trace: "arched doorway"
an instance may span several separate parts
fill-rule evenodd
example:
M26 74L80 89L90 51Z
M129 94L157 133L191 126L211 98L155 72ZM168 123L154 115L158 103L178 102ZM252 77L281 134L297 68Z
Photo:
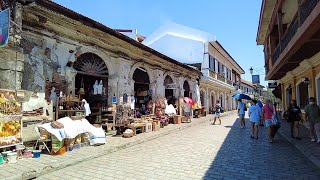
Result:
M149 76L147 72L144 68L140 67L136 68L133 74L133 78L131 78L135 81L134 85L135 103L135 109L140 109L138 108L144 109L146 108L151 96L149 89L150 81ZM145 112L141 111L142 114L145 114Z
M298 106L302 109L306 108L305 107L308 103L309 96L309 92L308 85L306 83L302 82L300 82L297 87L297 100L298 100L297 102Z
M165 93L165 97L167 100L168 104L176 105L175 104L175 99L174 95L175 85L172 79L169 75L167 75L164 80Z
M293 86L289 85L286 90L286 94L285 99L286 97L286 107L289 107L290 103L290 102L292 99L292 87Z
M184 93L184 97L188 97L192 98L192 95L190 91L190 87L188 82L186 81L185 80L183 85Z
M108 96L107 92L108 82L108 69L106 63L97 55L93 53L85 53L80 55L74 63L70 62L66 65L72 67L78 71L75 77L75 94L81 96L86 99L88 103L90 103L92 107L100 108L102 106L107 106L108 102ZM93 87L97 82L100 86L102 83L102 91L95 91Z
M205 97L205 92L202 90L200 90L200 96L201 106L205 106L204 102L205 104L204 100L205 98L204 95Z

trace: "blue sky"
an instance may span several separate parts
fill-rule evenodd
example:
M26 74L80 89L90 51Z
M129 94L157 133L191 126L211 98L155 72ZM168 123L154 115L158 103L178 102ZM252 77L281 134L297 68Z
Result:
M249 73L249 69L252 65L258 74L264 74L264 65L263 46L256 46L256 37L262 0L161 0L97 0L93 1L83 0L53 0L55 2L93 19L109 27L116 29L137 29L139 34L147 37L160 26L169 22L173 22L202 30L215 35L219 41L229 53L242 67L247 72L242 78L251 81L251 76ZM262 75L260 79L262 82L266 76ZM266 81L261 83L265 85Z

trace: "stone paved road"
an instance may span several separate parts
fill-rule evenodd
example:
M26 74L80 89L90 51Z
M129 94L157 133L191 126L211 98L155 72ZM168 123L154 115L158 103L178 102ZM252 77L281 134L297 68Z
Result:
M223 118L223 126L214 125L209 125L209 122L174 133L104 156L44 175L37 179L160 179L164 180L171 179L276 179L320 179L320 169L310 162L297 150L289 143L279 136L274 144L269 144L265 133L261 127L260 132L260 140L250 140L249 128L241 130L234 114Z

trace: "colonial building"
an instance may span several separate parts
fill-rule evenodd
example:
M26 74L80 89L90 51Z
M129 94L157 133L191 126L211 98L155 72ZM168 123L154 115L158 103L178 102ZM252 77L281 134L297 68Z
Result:
M247 94L249 96L253 99L262 99L264 98L263 93L263 88L265 87L259 84L253 84L250 82L243 79L241 79L241 83L240 87L241 93Z
M307 105L309 96L316 97L319 105L320 103L320 43L319 39L320 35L320 4L318 0L307 0L303 1L297 0L263 0L261 10L260 19L257 36L257 43L264 46L266 77L267 80L277 80L278 86L273 93L282 99L284 109L288 106L291 99L296 99L299 106L303 109Z
M231 97L239 87L240 83L240 75L245 73L243 69L240 66L215 38L214 36L208 33L196 29L173 23L171 23L161 27L144 40L143 44L155 49L181 62L195 67L203 73L200 80L200 97L202 106L210 108L215 104L216 100L220 100L223 107L227 110L236 109L236 102Z
M16 17L14 22L18 25L16 35L12 37L9 45L0 49L0 88L25 90L26 99L23 105L25 111L47 106L51 99L50 92L54 87L57 94L61 91L67 94L76 95L82 89L89 93L96 81L103 84L105 91L102 97L111 105L113 96L118 97L118 104L121 97L135 95L138 108L148 100L163 96L168 92L172 98L182 97L186 94L190 95L195 99L199 99L199 80L201 72L154 50L132 39L93 20L55 3L47 0L38 0L31 3L24 1L17 3L14 14ZM148 98L139 99L140 96L149 96ZM94 97L87 100L94 101ZM140 91L142 95L136 96Z
M244 80L245 79L241 79L241 83L240 87L241 93L247 94L248 95L252 98L254 98L254 94L255 90L254 92L254 87L252 83Z

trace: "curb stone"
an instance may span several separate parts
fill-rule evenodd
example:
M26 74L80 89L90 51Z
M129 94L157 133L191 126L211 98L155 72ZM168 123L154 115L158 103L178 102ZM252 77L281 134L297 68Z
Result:
M5 177L6 180L17 179L33 179L45 174L53 172L82 162L93 159L119 151L130 147L150 141L176 132L184 130L188 128L207 123L211 121L213 117L213 115L208 115L205 117L195 119L194 117L191 123L181 123L183 124L187 124L180 127L168 130L168 131L156 134L156 135L148 137L141 139L137 139L131 142L130 142L113 147L109 147L105 146L95 150L91 155L87 154L80 159L73 160L71 159L62 162L44 166L36 169L31 169L21 173L22 174L16 174L12 175L9 177ZM237 113L237 111L228 111L230 112L222 113L219 117L223 117ZM87 147L88 149L91 147Z
M278 131L280 135L284 138L289 142L296 148L306 157L316 166L319 168L320 168L320 161L312 155L307 154L300 145L298 145L294 142L295 141L285 135L284 132L280 131Z

